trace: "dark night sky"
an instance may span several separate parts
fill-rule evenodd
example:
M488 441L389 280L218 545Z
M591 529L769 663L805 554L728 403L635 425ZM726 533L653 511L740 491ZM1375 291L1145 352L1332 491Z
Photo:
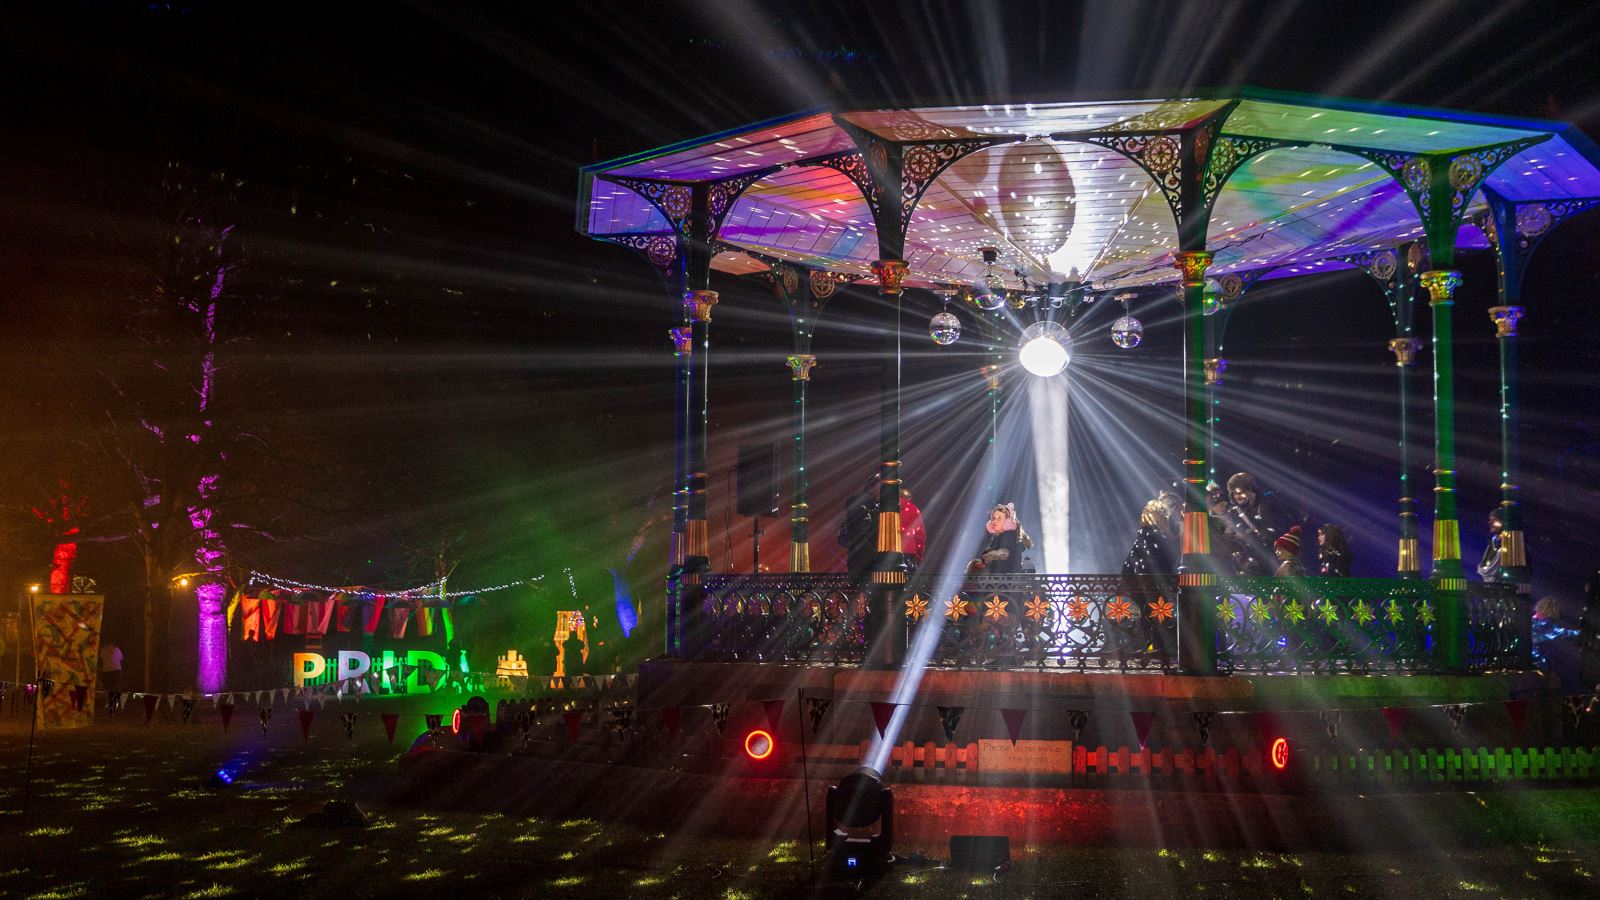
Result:
M154 3L76 2L0 18L0 209L6 440L51 439L63 425L28 359L58 353L66 330L106 352L126 350L96 331L96 305L128 283L129 247L153 230L150 195L166 160L238 174L245 286L258 291L237 326L251 339L239 365L271 374L269 389L237 401L245 414L294 420L303 439L328 449L361 502L319 522L312 541L260 549L261 565L356 579L415 576L413 554L395 549L459 527L473 535L466 565L485 579L552 564L532 536L563 530L562 553L589 553L631 535L670 476L668 299L641 260L573 232L578 166L813 106L1158 93L1234 83L1568 120L1600 135L1600 7L1563 3L936 3L374 4ZM1527 279L1527 447L1535 552L1559 558L1539 590L1576 594L1575 577L1595 564L1596 393L1591 360L1600 229L1581 219L1547 242ZM1338 385L1337 366L1385 338L1389 327L1375 298L1366 320L1340 312L1362 285L1344 274L1262 295L1261 315L1238 315L1228 337L1242 390ZM1471 286L1461 302L1464 520L1469 558L1494 482L1490 264L1465 260ZM750 409L781 417L788 384L779 364L741 351L785 351L784 325L758 312L760 289L726 284L717 322L727 360L717 421L731 430ZM818 402L844 401L862 365L842 362ZM1387 518L1393 493L1380 481L1351 486ZM1390 406L1337 399L1356 420L1388 421ZM1277 437L1333 454L1332 444L1305 431ZM1383 385L1391 370L1367 355L1360 377ZM1177 339L1155 327L1149 340L1156 359ZM31 577L28 560L7 559L8 579ZM1372 537L1373 559L1393 553L1386 533ZM860 465L840 466L833 481L855 483ZM906 315L916 328L932 307Z

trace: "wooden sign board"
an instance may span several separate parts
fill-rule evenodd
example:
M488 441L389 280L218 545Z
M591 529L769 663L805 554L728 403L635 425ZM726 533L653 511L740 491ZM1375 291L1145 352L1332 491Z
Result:
M979 741L980 771L985 772L1005 772L1039 774L1069 774L1072 768L1071 741L1019 740L1014 744L1008 740L983 740Z

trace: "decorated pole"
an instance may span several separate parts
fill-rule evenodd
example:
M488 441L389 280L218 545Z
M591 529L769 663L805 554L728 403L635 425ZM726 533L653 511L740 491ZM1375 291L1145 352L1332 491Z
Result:
M703 576L710 571L707 502L707 455L709 418L709 330L712 308L718 301L718 294L709 289L714 223L709 204L709 192L705 185L694 185L690 192L688 210L680 227L683 264L682 308L690 329L689 371L685 422L685 461L686 519L684 535L684 558L680 574L679 621L683 653L692 657L701 654L709 642L709 625L704 616Z
M1516 476L1518 456L1517 435L1516 341L1518 333L1518 321L1523 315L1523 308L1518 306L1497 306L1488 311L1495 325L1499 353L1501 448L1502 463L1501 484L1502 499L1500 504L1502 519L1501 552L1501 581L1515 585L1518 593L1527 593L1531 588Z
M672 487L673 517L669 556L668 595L665 614L665 651L668 656L677 656L681 651L681 634L679 616L679 585L686 557L686 535L688 515L688 421L690 414L689 400L692 371L691 364L693 341L692 329L685 316L684 323L670 330L669 335L674 347L675 362L673 418L674 422L674 471Z
M1417 534L1417 516L1411 480L1411 466L1409 452L1411 373L1422 345L1420 341L1408 335L1390 340L1387 346L1394 355L1397 375L1399 501L1399 534L1396 569L1397 578L1416 579L1421 577L1419 540Z
M901 531L900 508L902 484L900 452L901 302L902 285L908 265L901 259L881 259L872 264L881 295L892 308L880 373L880 484L877 523L877 560L872 571L873 590L869 599L868 630L869 652L873 665L895 669L903 662L906 646L906 633L898 612L899 593L906 580Z
M1175 253L1175 263L1182 277L1184 333L1182 366L1184 390L1185 432L1184 476L1185 489L1179 582L1179 666L1188 674L1213 674L1217 672L1216 622L1206 589L1216 578L1209 568L1209 519L1205 509L1204 490L1207 477L1207 399L1205 369L1205 274L1213 255L1203 249Z
M790 572L803 573L810 571L809 550L809 520L807 496L806 449L807 389L812 368L816 365L816 357L811 354L792 354L787 357L793 385L793 480L791 510L791 549Z

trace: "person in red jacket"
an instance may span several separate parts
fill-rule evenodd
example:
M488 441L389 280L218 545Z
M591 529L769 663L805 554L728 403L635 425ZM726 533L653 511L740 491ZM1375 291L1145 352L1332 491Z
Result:
M921 511L913 501L909 490L902 487L900 505L900 524L902 540L902 551L906 558L908 569L913 571L919 567L925 552L926 542L926 532L922 520Z

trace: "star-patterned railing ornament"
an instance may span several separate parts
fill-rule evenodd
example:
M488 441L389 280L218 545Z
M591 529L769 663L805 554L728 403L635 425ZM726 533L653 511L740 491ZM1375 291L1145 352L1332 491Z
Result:
M1123 597L1118 597L1107 603L1106 617L1112 621L1124 622L1134 618L1134 611L1130 600Z
M1365 627L1377 617L1372 608L1368 606L1365 599L1358 599L1352 610L1352 616L1359 625Z
M1027 618L1036 622L1042 622L1048 619L1050 615L1050 605L1037 594L1027 602L1024 613Z
M1256 598L1251 602L1250 611L1250 616L1257 624L1264 624L1271 620L1272 614L1270 606L1268 602L1260 598Z
M1435 619L1435 614L1432 605L1426 600L1422 600L1418 606L1418 620L1425 626L1434 624Z
M1087 620L1089 616L1089 600L1080 596L1075 596L1068 601L1067 606L1067 614L1069 619L1075 622L1081 622Z
M1159 623L1175 619L1175 612L1173 604L1163 597L1159 597L1149 606L1148 617Z
M984 613L985 618L997 623L1004 620L1009 616L1006 604L997 594L995 596L985 602Z
M956 596L947 601L945 614L952 622L956 622L969 615L972 611L971 604L960 596Z
M1322 619L1325 625L1332 625L1339 621L1339 617L1338 610L1332 602L1324 600L1316 604L1315 609Z
M906 610L905 614L907 618L914 622L920 621L928 612L928 601L918 594L909 599L906 604Z
M1304 608L1297 598L1289 600L1284 606L1284 615L1287 621L1297 624L1305 621L1306 616Z

